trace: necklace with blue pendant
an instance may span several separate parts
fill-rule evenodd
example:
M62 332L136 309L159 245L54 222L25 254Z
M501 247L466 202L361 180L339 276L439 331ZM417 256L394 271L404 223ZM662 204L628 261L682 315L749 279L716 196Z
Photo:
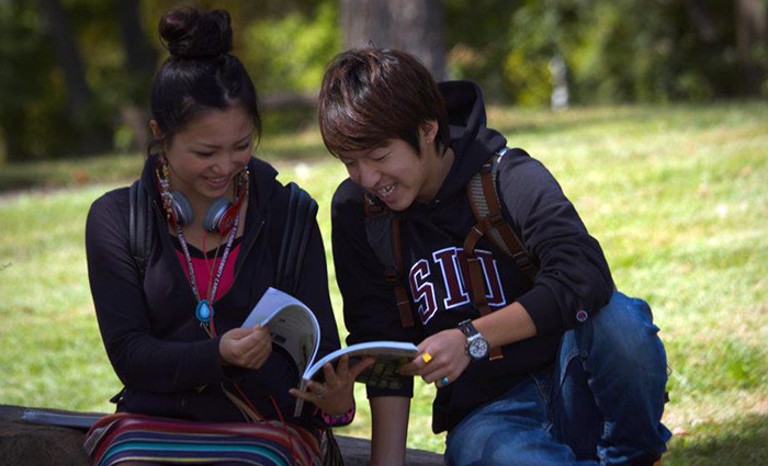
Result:
M192 262L187 243L180 225L176 225L177 236L179 240L186 262L189 274L190 285L197 301L194 313L196 318L209 334L212 335L210 325L214 315L214 309L212 304L215 299L219 283L221 278L238 229L239 215L236 215L233 224L232 228L228 235L226 244L210 290L207 296L201 299Z
M207 299L204 299L199 301L196 307L195 312L195 316L200 322L207 325L210 321L212 313L212 309Z

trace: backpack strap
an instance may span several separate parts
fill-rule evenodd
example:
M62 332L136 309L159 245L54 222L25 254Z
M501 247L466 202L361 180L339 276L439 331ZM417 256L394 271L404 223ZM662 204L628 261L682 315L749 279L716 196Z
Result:
M491 312L486 295L485 279L481 261L475 254L476 243L485 235L506 255L513 259L532 284L538 271L536 263L505 218L497 189L498 161L508 152L521 150L504 148L490 157L483 165L480 171L473 176L467 186L467 194L477 222L471 229L464 241L463 247L468 266L468 273L466 277L475 306L482 316ZM380 263L384 265L386 281L393 287L400 316L402 327L412 327L414 322L410 299L403 283L403 263L400 236L400 217L367 192L364 199L366 234L369 244ZM491 352L491 359L502 357L498 348Z
M289 293L294 293L298 284L298 278L304 258L306 247L311 231L312 221L316 216L318 206L315 200L295 183L291 182L287 186L290 191L289 195L288 210L278 263L277 275L278 279L277 287ZM151 243L151 220L152 204L140 178L129 187L129 251L136 264L140 280L143 281L146 271Z
M151 244L151 224L152 202L143 185L141 178L133 182L129 188L129 251L136 264L140 282L143 282L145 276Z
M277 266L277 288L291 294L295 293L298 286L299 278L309 238L312 231L312 226L318 210L318 204L309 194L293 182L287 184L289 192L286 221Z
M488 158L479 172L474 175L467 186L468 197L478 223L471 230L465 241L464 247L465 253L469 251L473 254L477 242L482 236L487 235L490 241L507 256L512 258L528 279L529 284L533 284L538 268L533 257L505 218L501 202L497 192L498 164L502 157L513 152L523 152L519 149L512 149L504 148Z
M289 182L287 186L289 193L286 220L277 266L276 276L277 280L276 287L290 294L295 294L299 283L299 279L309 239L318 209L318 204L309 194L294 182ZM324 465L344 465L340 449L331 427L323 429L324 433L321 443Z
M414 319L409 296L403 284L403 267L402 248L400 238L400 225L402 218L395 214L382 203L369 194L365 193L364 202L366 233L369 244L380 263L384 265L385 280L393 287L402 327L407 328L414 326Z
M486 286L481 261L475 253L476 244L486 234L490 241L506 255L512 258L525 274L531 285L536 275L536 267L528 252L504 217L497 190L498 161L510 151L506 147L488 158L479 172L475 174L467 185L467 194L477 222L471 229L464 241L463 248L467 262L468 274L467 278L474 304L482 316L491 313L486 294ZM503 358L501 348L493 348L490 354L490 360Z

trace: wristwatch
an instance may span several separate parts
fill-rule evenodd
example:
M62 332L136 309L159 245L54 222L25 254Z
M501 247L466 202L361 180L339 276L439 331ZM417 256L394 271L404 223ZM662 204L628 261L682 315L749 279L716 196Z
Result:
M463 332L467 339L466 341L465 350L472 360L479 360L487 357L489 353L489 344L473 325L470 318L459 323L458 328Z

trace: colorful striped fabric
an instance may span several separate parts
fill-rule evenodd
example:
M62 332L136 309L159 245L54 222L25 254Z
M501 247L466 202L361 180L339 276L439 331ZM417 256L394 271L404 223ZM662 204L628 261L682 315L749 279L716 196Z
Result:
M321 465L320 441L317 435L305 429L273 421L258 423L202 423L124 413L117 413L103 417L92 426L86 438L85 447L93 465L108 466L127 461L139 461L160 464L241 464L279 466L290 465Z

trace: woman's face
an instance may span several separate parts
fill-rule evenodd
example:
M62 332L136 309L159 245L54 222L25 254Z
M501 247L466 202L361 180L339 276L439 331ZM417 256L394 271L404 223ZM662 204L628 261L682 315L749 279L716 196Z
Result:
M248 113L240 105L223 110L211 110L203 113L195 118L181 131L173 135L171 141L165 145L165 155L169 167L171 189L183 192L193 202L211 202L220 197L232 194L236 176L241 172L248 162L252 152L254 126ZM157 130L154 124L153 131Z
M435 123L419 133L420 154L407 142L399 138L390 141L385 146L366 150L343 152L339 153L339 158L345 165L350 177L354 182L375 195L393 211L403 211L416 202L428 203L437 193L452 162L452 157L438 155L433 143L437 127Z

